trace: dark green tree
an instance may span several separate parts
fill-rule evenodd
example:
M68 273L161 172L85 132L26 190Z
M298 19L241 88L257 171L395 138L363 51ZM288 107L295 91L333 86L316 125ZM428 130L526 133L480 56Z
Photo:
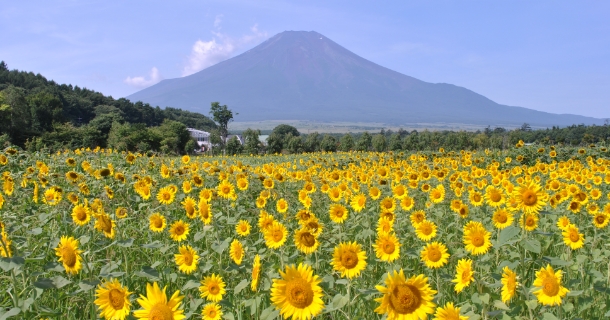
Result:
M360 137L355 147L356 151L366 151L370 150L372 137L371 136L368 132L364 132Z
M242 136L244 140L244 150L247 154L251 154L256 155L260 152L261 148L261 143L259 139L260 134L260 130L254 130L249 128L243 132Z
M346 152L351 151L354 147L354 140L351 134L349 133L343 135L340 139L339 144L339 150L342 151Z
M228 140L227 144L226 149L229 155L234 155L239 154L243 151L243 147L236 136L234 136Z
M325 134L320 143L320 148L322 151L331 152L335 152L337 149L337 143L336 139L332 136L328 134Z
M387 147L387 142L384 134L376 134L372 139L371 143L373 147L374 150L378 152L382 152L386 151Z
M212 119L216 122L222 142L221 141L221 145L224 153L224 150L228 133L228 125L233 119L233 112L228 109L227 105L222 105L218 102L211 102L210 114L212 115Z

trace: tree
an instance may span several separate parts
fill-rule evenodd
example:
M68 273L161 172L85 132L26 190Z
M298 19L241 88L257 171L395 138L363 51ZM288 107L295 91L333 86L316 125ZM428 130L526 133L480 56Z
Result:
M314 152L319 151L320 144L320 140L319 138L320 136L318 132L313 132L315 133L308 134L306 140L305 138L304 146L305 152Z
M354 140L351 134L349 133L347 133L340 138L340 142L339 149L341 151L347 152L352 150L354 146Z
M258 154L261 148L261 143L259 139L260 131L261 130L254 130L249 128L242 133L242 134L244 141L244 150L247 154L251 154L255 155Z
M380 152L384 152L387 148L387 144L386 140L385 135L381 134L377 134L372 138L371 142L373 147L375 151Z
M399 133L395 133L391 135L389 140L388 145L389 150L396 151L401 150L402 148L402 142L401 137Z
M242 153L243 147L236 136L234 136L227 142L226 149L229 155L234 155Z
M337 143L336 139L332 136L326 133L320 143L320 149L327 152L335 152L337 149Z
M359 139L356 145L356 150L359 151L367 151L370 149L371 145L371 140L372 140L371 136L368 132L364 132Z
M210 112L214 121L215 121L218 126L219 134L221 138L221 145L223 148L223 153L225 148L224 147L226 143L226 139L228 135L228 124L232 121L233 117L233 112L228 109L227 105L223 105L221 106L219 102L212 102ZM238 113L234 114L237 115Z
M283 137L279 134L275 133L271 133L267 139L267 152L271 154L277 153L281 153L283 146Z
M303 145L303 141L301 137L297 136L293 136L289 133L285 138L286 143L286 147L289 152L295 154L302 153L304 149Z
M274 128L272 132L284 136L290 133L293 136L300 136L300 132L294 127L286 124L280 124Z

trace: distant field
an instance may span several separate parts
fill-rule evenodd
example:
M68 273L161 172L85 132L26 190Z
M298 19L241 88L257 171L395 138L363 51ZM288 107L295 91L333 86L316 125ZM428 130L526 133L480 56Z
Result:
M415 129L420 131L426 129L433 131L442 130L462 130L471 131L482 130L487 126L455 123L408 123L401 126L393 124L389 124L374 122L317 122L297 120L270 120L266 121L238 122L232 122L229 129L232 131L242 131L250 128L263 130L271 130L280 124L288 124L297 128L299 132L306 133L314 132L323 133L340 133L372 131L380 131L381 129L397 131L401 128L410 131Z

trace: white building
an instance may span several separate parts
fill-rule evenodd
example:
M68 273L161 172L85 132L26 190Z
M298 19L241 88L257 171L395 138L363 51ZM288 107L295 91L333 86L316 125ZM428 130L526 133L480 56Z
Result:
M200 148L204 151L210 150L211 146L210 137L210 133L208 132L203 131L191 128L187 128L187 129L192 137L196 140Z

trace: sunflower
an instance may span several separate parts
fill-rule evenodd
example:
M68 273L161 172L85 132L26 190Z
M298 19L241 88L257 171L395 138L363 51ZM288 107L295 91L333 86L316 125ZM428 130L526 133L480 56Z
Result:
M164 187L159 190L159 191L156 197L157 200L162 204L168 205L172 203L173 202L175 198L175 194L173 193L169 187Z
M539 217L537 213L525 213L520 217L519 224L521 227L527 231L534 231L538 226Z
M322 299L323 291L319 284L322 280L316 275L314 275L311 266L300 263L297 268L293 265L288 265L284 271L280 270L281 279L273 279L271 291L271 301L279 311L283 318L308 319L317 315L323 310L324 306Z
M156 320L180 320L185 319L184 312L181 308L181 303L184 297L180 295L180 291L177 289L168 301L166 293L167 286L161 290L156 281L153 284L147 283L146 290L147 296L140 295L140 297L137 301L143 309L134 311L134 316L139 319Z
M251 284L251 291L256 291L258 286L259 280L260 279L261 267L260 257L257 253L256 255L253 264L251 276L252 279Z
M573 224L569 224L562 232L564 243L568 246L573 250L575 250L581 248L584 244L584 238L582 233L579 233L579 230L577 226Z
M394 198L390 197L385 197L380 203L380 207L381 211L383 211L394 212L396 207L396 203Z
M559 218L557 222L557 227L561 230L566 230L566 229L571 223L570 219L566 216L563 216Z
M463 242L467 251L474 255L479 255L487 253L487 252L492 245L490 239L492 234L483 227L476 227L465 231L463 238Z
M444 185L440 184L434 188L430 191L429 196L430 200L434 203L439 203L443 201L445 197L445 190Z
M241 242L236 239L234 239L231 244L230 247L230 256L233 261L238 265L240 265L242 261L244 254L244 248Z
M395 270L387 274L385 281L386 287L378 285L376 289L384 296L374 299L381 304L375 310L376 313L387 315L387 319L427 319L429 314L434 313L435 304L432 300L437 292L431 288L428 282L428 278L422 274L406 279L403 271L401 268L399 272Z
M581 210L581 203L573 200L569 202L567 208L569 210L575 214L579 213Z
M222 295L226 293L225 286L226 286L221 276L214 274L210 276L206 276L201 282L201 286L199 287L200 295L201 297L213 302L217 302L222 300Z
M72 237L62 236L59 243L57 248L55 248L55 253L59 258L59 262L63 262L62 263L67 273L72 274L78 274L82 266L81 262L83 258L79 255L83 252L78 249L78 240Z
M109 199L113 199L114 197L114 192L109 186L105 186L104 189L106 194Z
M394 230L393 225L393 221L386 217L380 217L378 221L377 230L377 234L391 232Z
M203 200L200 200L198 204L198 210L199 216L204 225L210 225L212 222L212 217L213 217L211 209L211 205L207 202Z
M80 226L82 226L86 224L90 221L91 216L90 213L90 209L84 205L80 204L75 206L72 210L72 214L71 215L74 223Z
M169 231L170 233L170 237L175 241L180 242L186 239L189 233L189 224L181 220L174 222L170 227Z
M249 183L247 179L246 178L242 178L237 180L237 186L239 190L244 191L248 189Z
M154 232L161 232L165 229L166 225L166 220L164 216L159 213L153 213L149 218L149 229Z
M264 237L267 247L274 249L278 249L285 243L287 236L287 231L285 226L281 222L274 221L272 225L264 232Z
M221 308L221 306L216 303L212 302L212 303L207 304L203 307L202 314L202 319L205 320L218 320L222 319L222 315L223 315Z
M373 187L369 189L369 196L372 198L370 199L377 200L381 196L381 192L377 187Z
M468 259L460 259L456 268L456 278L451 281L455 283L455 288L454 288L457 293L461 292L464 288L470 285L474 280L473 276L474 272L472 268L472 260Z
M318 221L317 217L316 217L312 215L310 218L302 223L303 227L307 228L315 237L317 237L322 233L323 229L323 225Z
M115 215L117 218L122 219L126 218L128 214L128 209L124 207L118 207L115 211Z
M467 218L469 213L469 208L466 204L462 204L460 208L459 208L457 212L459 216L463 219Z
M238 235L243 237L249 235L251 230L251 226L249 222L245 220L240 220L236 226L236 231Z
M543 267L538 271L536 273L536 278L533 284L535 288L532 292L541 304L551 306L561 304L561 299L570 291L566 288L561 286L562 274L561 270L556 271L547 263L547 268Z
M97 286L96 293L96 300L93 302L97 305L100 312L100 317L109 320L123 320L129 315L131 303L129 297L132 292L129 292L127 288L122 286L116 279L111 279L113 280L103 282Z
M272 226L275 221L274 217L263 210L262 209L259 215L258 224L260 231L264 233L265 232Z
M473 191L469 193L469 200L472 205L476 207L481 206L483 203L484 198L483 197L479 192Z
M175 262L178 266L180 271L186 274L190 274L196 270L198 261L199 260L199 256L196 251L189 245L184 246L179 246L179 254L174 254Z
M468 320L469 318L470 317L460 315L460 309L459 307L455 307L453 303L451 302L447 302L444 307L442 307L438 306L434 315L435 316L433 320Z
M414 199L408 196L406 196L400 201L400 205L403 210L406 211L410 211L413 207L415 203Z
M602 228L606 227L610 221L610 217L604 212L597 212L593 217L593 223L595 226L596 227L601 229Z
M493 223L496 228L501 230L509 226L513 223L514 219L512 213L502 208L498 209L493 213L492 220Z
M393 195L396 199L401 200L405 197L408 196L408 192L406 187L403 185L399 184L392 187L392 191Z
M361 212L366 206L366 199L367 199L365 195L361 193L355 194L357 195L352 196L350 204L352 208L353 208L355 212Z
M116 225L115 221L110 218L106 213L104 213L102 209L100 214L94 214L96 221L94 226L96 230L103 232L104 236L110 239L114 239L116 232Z
M353 242L343 242L334 248L333 259L331 262L334 270L340 272L342 277L346 277L350 279L359 276L361 271L366 267L366 252L362 250L360 244Z
M66 180L69 180L67 181L73 183L76 182L79 178L79 174L77 172L73 171L69 171L64 175L66 176Z
M213 191L210 189L202 189L199 193L199 195L200 201L204 201L208 203L212 200L213 196Z
M331 204L329 211L330 217L333 222L338 223L342 223L347 219L348 215L347 209L342 205L340 204Z
M62 198L62 195L60 191L59 193L55 187L51 187L46 190L45 191L43 195L43 202L46 204L53 206L57 205L61 200ZM10 194L5 191L6 195L12 195L12 191Z
M426 220L426 215L424 211L423 210L419 210L414 212L410 215L410 221L414 228L418 228L416 227L421 223Z
M526 213L538 213L542 208L544 206L548 196L543 190L541 186L532 181L528 182L530 183L522 184L513 191L513 195L516 199L519 209L521 209Z
M298 250L306 254L310 254L316 251L319 245L319 241L317 241L317 238L308 228L304 227L295 232L294 237L295 246L296 246Z
M514 297L516 293L516 288L520 285L517 281L517 276L515 272L511 270L507 265L503 269L502 280L501 278L502 285L501 296L502 302L507 303Z
M11 247L12 241L8 238L8 234L5 231L3 225L2 227L2 222L0 222L0 257L12 257L12 252Z
M187 194L191 192L192 190L192 186L190 182L188 181L183 181L182 185L182 189L185 194Z
M227 180L223 180L217 187L218 195L223 198L228 199L236 199L236 195L234 186Z
M435 223L431 221L427 220L425 220L420 223L417 226L415 231L418 238L424 241L428 241L435 237L437 233L437 227Z
M421 253L421 260L425 263L428 268L439 268L445 265L448 261L450 255L447 251L447 247L443 244L439 242L428 243L422 250Z
M382 261L391 262L399 258L400 254L400 244L397 237L392 233L385 233L383 234L379 234L376 240L376 242L373 246L376 253L376 257L382 260Z
M188 218L193 219L197 217L197 213L195 207L196 204L195 199L189 196L185 198L183 202L181 202L182 205Z

